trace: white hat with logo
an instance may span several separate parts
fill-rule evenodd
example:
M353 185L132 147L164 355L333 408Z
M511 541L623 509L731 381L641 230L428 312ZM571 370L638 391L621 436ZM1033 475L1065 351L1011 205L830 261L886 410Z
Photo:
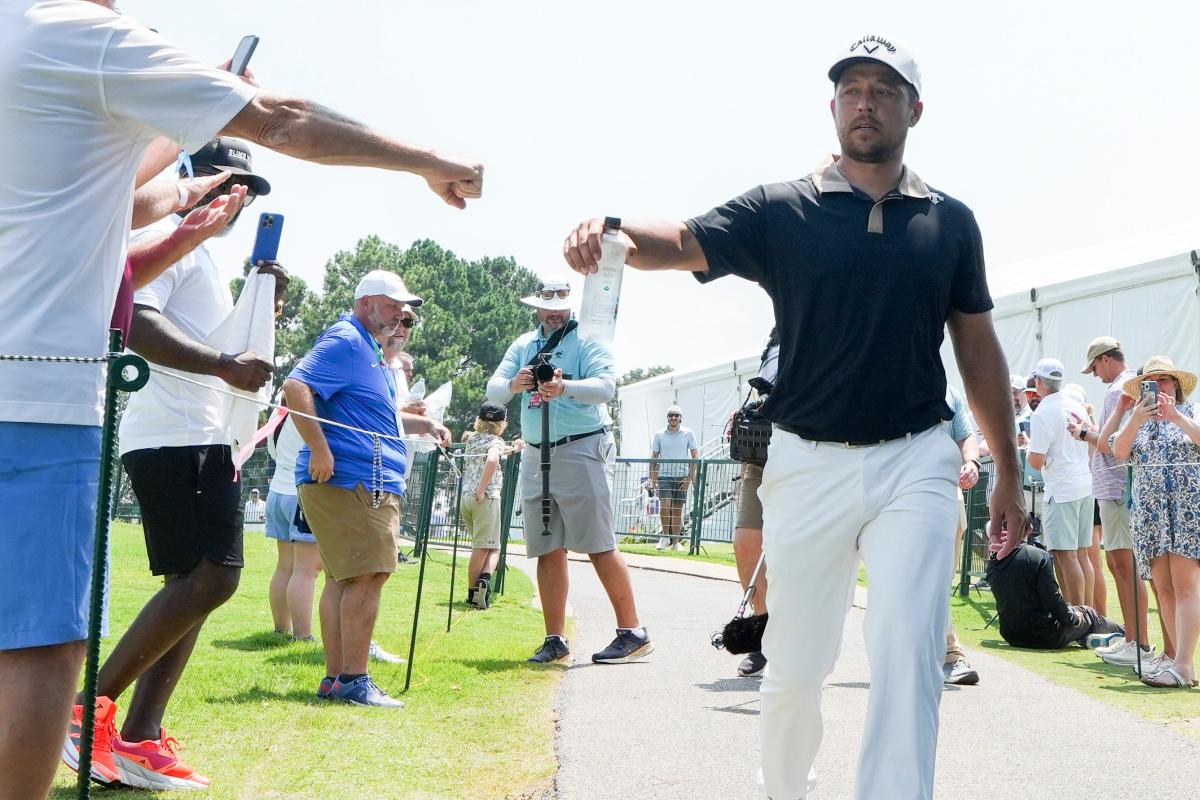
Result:
M875 62L884 64L895 71L916 90L918 98L922 93L920 72L912 49L907 43L878 35L871 34L861 37L841 53L828 72L829 78L836 84L842 72L851 65L864 62Z

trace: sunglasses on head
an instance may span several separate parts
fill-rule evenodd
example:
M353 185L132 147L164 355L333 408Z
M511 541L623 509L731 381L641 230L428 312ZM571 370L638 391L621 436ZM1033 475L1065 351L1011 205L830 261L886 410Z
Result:
M555 297L564 298L568 297L570 293L570 288L553 290L551 289L545 289L539 290L538 295L543 299L551 299Z

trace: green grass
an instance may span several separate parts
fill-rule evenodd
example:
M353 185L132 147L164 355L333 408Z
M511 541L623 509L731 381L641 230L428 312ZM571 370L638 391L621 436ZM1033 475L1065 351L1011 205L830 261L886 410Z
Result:
M656 540L649 543L621 543L618 548L624 553L649 556L676 558L731 565L736 564L733 553L732 544L703 542L701 553L697 555L691 555L687 553L669 550L657 550L655 544Z
M1163 690L1143 685L1129 668L1109 665L1100 660L1093 652L1077 647L1054 651L1031 650L1012 647L1000 638L997 623L984 627L993 616L995 607L990 592L972 591L968 599L961 599L955 594L951 603L951 612L958 635L964 644L1003 658L1061 685L1073 688L1157 722L1200 736L1200 691ZM1151 592L1149 625L1151 642L1161 650L1161 630L1156 606ZM1112 618L1120 620L1120 609L1111 575L1105 570L1108 587L1108 615Z
M427 566L412 685L401 712L359 708L315 700L314 691L325 670L319 645L275 642L266 591L274 563L274 544L259 533L246 534L246 566L238 594L209 618L166 717L169 732L185 744L184 759L212 780L212 788L188 797L219 798L358 800L362 798L536 798L552 783L554 769L552 699L563 669L529 667L523 661L544 637L540 612L529 604L534 590L528 578L516 569L508 571L506 593L487 613L468 609L463 602L465 565L460 551L453 628L446 632L450 553L432 551ZM122 633L158 584L148 573L140 528L117 523L113 535L112 622L114 634ZM407 655L418 573L416 565L403 565L385 588L376 637L387 650ZM379 665L372 669L377 683L395 695L404 687L404 665ZM74 774L62 767L52 797L74 797ZM121 800L169 796L165 793L123 791Z

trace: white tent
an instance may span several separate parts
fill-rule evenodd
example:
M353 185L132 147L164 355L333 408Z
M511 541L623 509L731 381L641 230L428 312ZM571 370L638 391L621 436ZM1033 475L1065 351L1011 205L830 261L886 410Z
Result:
M1200 372L1200 257L1194 250L996 298L993 320L1012 373L1028 375L1039 358L1050 355L1065 362L1068 382L1079 382L1094 405L1100 405L1105 387L1092 376L1079 374L1089 341L1100 335L1112 335L1122 343L1130 367L1139 367L1150 355L1168 354L1180 368ZM684 408L684 422L705 445L720 437L728 417L747 394L746 382L757 373L759 360L757 354L697 370L662 375L620 388L622 439L620 456L647 457L652 433L665 425L665 409L673 402ZM1013 266L1027 270L1040 264L1060 266L1070 260L1102 264L1121 251L1115 249L1104 255L1093 250ZM949 382L961 386L961 378L948 336L941 351Z

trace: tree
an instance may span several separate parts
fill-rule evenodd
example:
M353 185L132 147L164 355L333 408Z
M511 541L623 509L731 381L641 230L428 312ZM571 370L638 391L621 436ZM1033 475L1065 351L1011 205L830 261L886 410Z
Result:
M628 371L617 379L616 384L618 388L661 375L672 372L674 368L664 365L660 365L647 368L636 368ZM620 407L617 394L609 404L610 414L613 420L613 433L616 444L620 447Z
M453 380L453 398L444 422L458 432L472 424L484 396L486 383L511 341L534 325L533 311L518 303L518 299L535 291L537 276L508 257L486 257L470 263L429 240L419 240L406 250L372 235L358 242L354 250L338 252L326 265L322 294L307 293L299 313L294 340L288 339L293 354L304 355L320 333L353 307L353 289L364 274L375 269L386 269L401 275L410 291L426 300L418 311L421 321L406 349L414 356L416 375L424 377L432 390L447 380ZM520 435L518 397L510 403L510 432Z

